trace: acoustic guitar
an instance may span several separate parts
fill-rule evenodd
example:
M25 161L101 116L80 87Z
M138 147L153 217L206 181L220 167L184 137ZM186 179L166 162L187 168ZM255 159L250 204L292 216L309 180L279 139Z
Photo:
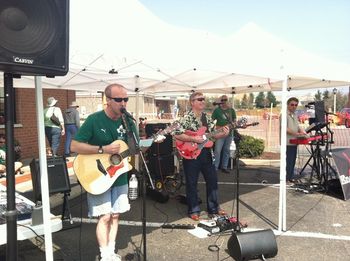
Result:
M111 155L106 153L102 154L79 154L75 159L73 163L73 169L80 183L87 192L96 195L101 194L108 190L118 178L118 177L132 169L130 163L130 152L127 144L121 140L115 140L112 144L120 144L120 149L119 153ZM159 142L165 138L164 135L173 131L174 130L179 128L180 124L176 121L164 130L161 130L152 137L154 141Z

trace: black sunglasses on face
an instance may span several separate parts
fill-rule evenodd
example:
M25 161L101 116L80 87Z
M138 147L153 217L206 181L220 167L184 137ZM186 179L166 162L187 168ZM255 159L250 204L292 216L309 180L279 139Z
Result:
M227 102L229 100L225 99L221 99L221 102Z
M194 98L193 101L197 100L198 101L205 101L205 98L201 97L203 98Z
M128 102L129 98L128 97L124 98L116 97L117 98L107 97L110 99L114 100L114 101L119 103L123 101L126 102Z

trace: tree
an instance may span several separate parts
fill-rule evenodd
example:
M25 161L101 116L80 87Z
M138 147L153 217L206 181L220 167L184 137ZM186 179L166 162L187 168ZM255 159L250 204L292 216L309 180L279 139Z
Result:
M329 99L330 95L328 89L327 89L323 92L322 96L322 100L324 100L325 102L325 100Z
M241 108L246 109L248 108L248 98L246 94L244 94L242 98L241 104Z
M241 108L241 104L239 99L234 99L234 108L237 109Z
M314 101L321 101L322 99L322 94L320 90L318 90L314 97Z
M255 103L257 108L264 108L265 106L265 94L263 92L259 92L259 93L255 99Z
M336 95L336 111L340 111L343 108L347 106L348 99L348 95L346 94L344 94L338 91Z
M248 103L248 107L249 109L253 109L254 107L254 95L255 94L251 93L249 95Z
M331 97L329 92L330 91L326 90L322 92L322 100L324 103L324 108L326 111L333 110L333 97Z
M276 107L277 103L277 100L274 94L270 91L267 93L266 99L268 104L266 105L271 106L272 103L273 107Z

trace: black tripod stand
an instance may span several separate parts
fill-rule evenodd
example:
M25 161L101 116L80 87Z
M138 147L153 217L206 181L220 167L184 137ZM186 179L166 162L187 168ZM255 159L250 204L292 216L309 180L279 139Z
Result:
M329 162L329 158L331 158L331 146L334 142L333 137L333 132L329 127L329 123L317 123L309 130L305 130L309 133L314 130L313 136L314 140L310 142L311 150L310 152L311 154L308 160L300 172L300 174L303 173L307 166L311 166L311 173L307 184L305 189L310 190L315 190L315 188L318 190L323 190L327 189L327 186L330 175L330 171L331 169L335 175L336 172ZM314 176L314 173L316 173L316 177L319 183L311 183ZM326 132L321 131L326 126ZM312 159L312 166L310 163ZM324 147L324 149L321 148Z

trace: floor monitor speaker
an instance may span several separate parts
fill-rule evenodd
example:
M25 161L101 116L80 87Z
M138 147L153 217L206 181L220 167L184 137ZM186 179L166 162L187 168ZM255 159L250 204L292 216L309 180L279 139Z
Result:
M68 172L65 157L51 157L47 159L47 169L49 188L49 193L62 193L71 191L71 189ZM30 163L30 168L32 180L34 198L34 202L41 201L41 175L39 161L38 159L33 159Z
M0 70L8 73L30 75L41 75L50 77L66 75L68 71L69 27L69 0L1 0L0 5Z
M233 233L229 240L227 245L229 254L237 261L242 261L264 257L264 258L268 258L276 256L278 251L275 236L272 230L268 228L268 230L255 231L249 232L239 232Z

